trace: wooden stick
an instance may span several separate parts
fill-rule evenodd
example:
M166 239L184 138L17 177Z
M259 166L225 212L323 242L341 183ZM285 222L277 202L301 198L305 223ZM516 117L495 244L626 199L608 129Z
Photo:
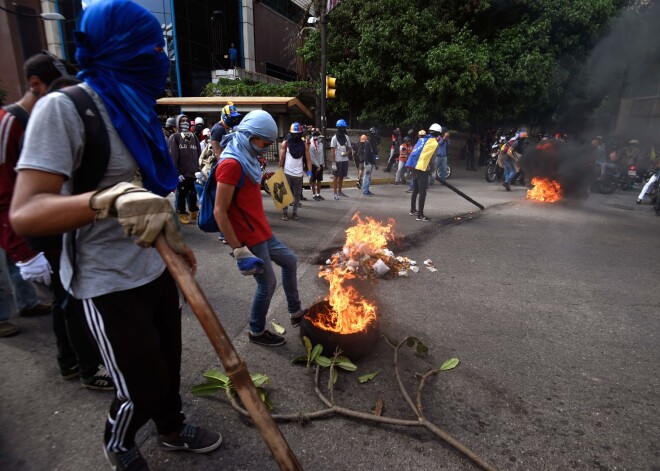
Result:
M214 348L226 372L234 385L239 396L254 423L270 450L275 460L282 471L294 471L303 469L257 392L245 364L239 356L205 296L182 257L172 250L165 240L164 235L160 234L156 241L155 246L181 290L186 300L191 307Z
M485 210L484 206L479 203L452 185L446 182L441 180L440 177L437 176L434 178L444 186L450 189L470 202L482 210Z

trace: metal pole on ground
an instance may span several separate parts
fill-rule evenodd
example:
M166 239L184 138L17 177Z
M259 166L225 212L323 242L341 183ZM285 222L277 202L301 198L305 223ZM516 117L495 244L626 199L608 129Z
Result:
M484 207L484 206L479 203L458 189L445 181L442 181L436 174L435 178L438 182L444 186L445 186L464 198L482 210L486 209Z

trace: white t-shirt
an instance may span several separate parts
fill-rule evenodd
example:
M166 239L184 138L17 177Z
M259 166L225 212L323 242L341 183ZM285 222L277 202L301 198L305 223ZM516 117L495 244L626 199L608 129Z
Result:
M142 286L156 279L164 272L165 265L155 248L140 248L133 238L126 236L116 217L96 221L77 230L76 263L75 279L70 291L76 299L86 299ZM54 92L39 100L31 115L25 136L25 144L16 169L33 169L66 176L62 192L69 195L72 191L72 176L81 163L84 147L85 132L83 123L72 101L62 93ZM131 182L137 174L137 164L115 129L99 96L86 83L81 86L91 95L101 114L109 135L111 152L106 172L97 188L105 188L120 182ZM68 290L72 276L70 232L64 235L60 274L63 286Z
M284 166L284 173L291 176L296 177L304 177L303 163L305 159L305 155L298 159L295 159L291 154L287 145L285 161Z
M348 161L349 159L348 155L348 151L351 147L350 139L348 135L346 135L346 145L344 146L339 143L335 134L331 141L331 148L335 148L335 161L338 162Z

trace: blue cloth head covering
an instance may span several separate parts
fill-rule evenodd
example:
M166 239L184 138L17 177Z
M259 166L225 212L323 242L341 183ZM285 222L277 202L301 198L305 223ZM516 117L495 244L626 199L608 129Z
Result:
M265 111L257 110L247 114L238 126L236 132L224 136L221 145L224 149L221 155L221 160L228 158L236 160L240 163L245 173L253 184L261 181L261 171L259 159L259 155L248 140L253 137L260 138L272 142L276 141L278 132L276 123L270 114Z
M145 188L162 196L167 195L178 183L177 174L155 111L156 100L163 92L169 72L169 59L162 51L164 40L160 25L156 18L143 7L130 0L102 0L93 3L85 9L79 19L75 39L77 47L76 59L82 68L77 77L90 85L103 100L110 118L120 137L138 164Z

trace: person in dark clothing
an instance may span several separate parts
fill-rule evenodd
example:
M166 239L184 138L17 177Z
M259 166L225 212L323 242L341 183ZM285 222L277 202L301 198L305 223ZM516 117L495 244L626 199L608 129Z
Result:
M370 185L372 172L377 160L377 146L378 136L376 128L371 128L369 139L364 144L364 173L362 185L362 190L363 196L371 197L375 195L370 190Z
M472 132L466 141L466 170L472 171L476 171L475 164L475 148L477 144L477 140L474 134Z
M181 131L170 136L168 143L169 150L178 173L179 182L177 186L176 207L180 223L185 224L189 224L197 219L198 214L197 195L195 187L196 174L199 170L199 157L201 153L200 143L196 136L190 130L190 123L188 117L182 114L177 117L176 122L176 127ZM186 202L190 213L190 217L186 211Z
M391 172L392 167L398 160L399 153L402 142L402 138L400 128L395 128L392 134L390 154L386 169L383 171L387 173Z

